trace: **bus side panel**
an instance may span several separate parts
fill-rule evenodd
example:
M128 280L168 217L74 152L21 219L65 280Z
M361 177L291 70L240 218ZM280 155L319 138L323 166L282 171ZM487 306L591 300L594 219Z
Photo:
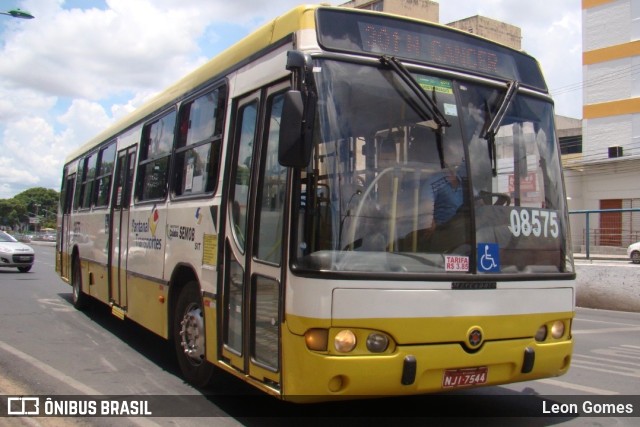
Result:
M128 304L127 317L143 326L151 331L164 338L169 338L168 325L168 299L169 287L165 283L128 273L127 278Z
M205 352L207 361L214 364L218 364L218 337L216 299L210 295L205 295L203 299L204 316L205 320L206 342L206 347Z
M214 267L215 259L209 260L204 256L205 240L209 241L209 236L214 235L215 231L209 207L204 205L205 200L198 200L179 204L174 202L168 213L166 240L165 275L165 280L170 281L177 265L193 271L201 288L210 292L216 292L210 276L205 279L202 273L202 266L207 262L211 263L211 267Z
M128 229L128 244L126 268L127 268L126 283L123 288L124 292L120 297L121 306L127 313L127 317L163 337L167 337L167 325L168 307L165 303L168 293L168 284L163 278L165 261L167 210L165 204L147 204L130 210Z
M87 260L87 264L89 281L82 281L89 285L89 294L101 302L108 303L109 301L108 278L108 270L106 266L100 262L92 261Z
M173 202L169 211L167 221L165 267L165 281L173 287L181 288L194 276L200 289L204 293L203 306L205 322L205 330L207 335L205 352L207 360L213 363L217 362L217 323L216 310L217 278L218 238L216 222L217 218L218 206L210 204L219 202L219 198L206 197L201 199L178 201ZM180 293L172 291L171 295L176 296ZM168 301L170 306L176 301Z
M109 294L108 271L107 267L108 261L108 210L90 212L82 215L82 228L87 229L86 238L86 243L82 244L81 248L81 257L88 261L89 281L83 281L84 284L88 284L88 293L92 296L100 301L107 303L109 302Z
M102 302L108 303L108 278L106 266L107 264L107 238L104 225L105 217L89 211L80 211L71 215L72 237L69 242L69 253L77 247L79 259L81 260L81 267L83 291Z

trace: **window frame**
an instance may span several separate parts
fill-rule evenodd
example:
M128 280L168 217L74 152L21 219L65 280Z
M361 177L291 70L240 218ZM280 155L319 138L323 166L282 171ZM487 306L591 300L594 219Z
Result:
M200 198L209 196L217 192L221 169L224 128L226 114L228 87L225 81L197 93L181 103L177 115L174 142L170 188L171 199L183 200ZM186 115L186 111L191 112L191 106L199 99L217 92L217 102L214 119L214 129L213 134L197 142L187 143L186 136L184 139L181 131L184 121L189 119L190 115ZM188 152L197 150L209 145L209 155L207 165L209 175L201 191L193 192L187 192L182 181L185 168L184 163Z
M135 204L149 203L167 200L168 188L172 160L173 148L175 143L177 120L177 111L174 104L169 108L164 110L145 123L142 127L139 153L137 166L134 199ZM155 154L149 155L149 143L153 140L149 137L152 127L171 116L174 115L173 119L172 134L169 149ZM154 165L166 160L166 169L164 173L163 194L161 197L143 197L147 181L147 172L146 168L150 165Z
M80 210L81 193L83 178L85 157L82 157L77 160L77 166L75 186L73 198L73 205L72 209L74 212Z
M96 150L89 153L81 159L81 163L82 171L79 189L80 190L77 202L77 209L83 211L89 210L93 207L94 191L94 185L98 163L99 150ZM95 155L95 163L93 169L93 174L90 174L91 171L90 162Z
M255 160L260 162L257 184L261 187L257 189L255 205L255 215L254 220L259 231L265 227L264 221L264 215L268 184L266 182L266 170L269 163L268 156L279 151L271 152L269 150L274 142L275 147L279 147L279 137L274 140L270 139L270 134L273 130L271 122L275 117L273 113L274 109L275 101L278 97L282 97L282 103L289 87L287 87L274 91L266 96L266 101L262 129L263 136L258 156L260 157ZM276 267L281 267L283 263L281 250L275 259L270 259L266 256L262 247L264 235L259 232L254 234L254 251L253 256L256 261ZM285 193L289 173L287 168L278 164L279 172L284 172L284 179L282 183ZM280 212L281 220L284 221L286 214L285 204L283 199ZM279 245L284 244L282 230L278 236L280 240ZM277 119L280 127L282 116L282 109ZM279 126L277 131L279 135Z
M94 180L93 191L93 199L92 206L95 208L107 208L110 206L111 198L111 189L113 182L113 173L114 173L117 150L116 140L112 140L100 148L98 158ZM109 172L103 172L104 158L104 154L113 147L113 157L111 161L112 165ZM100 184L103 180L107 180L106 197L105 203L99 205L100 191L99 193Z

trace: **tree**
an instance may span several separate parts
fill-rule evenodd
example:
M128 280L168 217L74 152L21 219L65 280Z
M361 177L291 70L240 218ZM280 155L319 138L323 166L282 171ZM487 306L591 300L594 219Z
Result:
M0 199L0 225L7 227L15 228L17 226L21 223L21 218L27 217L27 207L21 202L17 200L13 199Z
M59 199L59 193L54 190L41 187L36 187L24 191L18 194L11 199L0 199L0 224L13 227L21 223L27 224L30 217L37 216L41 218L41 227L55 227L56 221L56 215Z

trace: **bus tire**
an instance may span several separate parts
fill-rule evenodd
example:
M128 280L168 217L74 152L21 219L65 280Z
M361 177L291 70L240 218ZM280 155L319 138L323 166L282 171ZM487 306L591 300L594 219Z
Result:
M72 278L72 301L73 305L76 309L81 311L85 310L88 306L88 296L82 292L82 282L81 265L79 260L75 258L73 263Z
M206 361L205 354L206 345L203 308L202 299L197 282L191 281L182 288L177 299L173 323L173 340L179 365L184 378L191 384L197 387L206 387L211 381L215 367Z

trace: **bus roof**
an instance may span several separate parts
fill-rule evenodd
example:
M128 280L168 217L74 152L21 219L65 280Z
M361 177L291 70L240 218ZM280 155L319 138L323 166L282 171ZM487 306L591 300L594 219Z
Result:
M230 69L252 55L283 39L298 30L315 28L314 11L322 5L301 5L267 23L178 81L141 106L100 133L67 156L65 164L73 160L142 121L150 115L159 111L184 95L213 79L221 77L221 73Z

